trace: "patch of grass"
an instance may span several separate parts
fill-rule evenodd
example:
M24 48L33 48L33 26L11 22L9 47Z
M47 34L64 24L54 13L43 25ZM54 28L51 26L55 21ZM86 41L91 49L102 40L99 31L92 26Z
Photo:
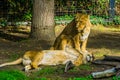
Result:
M29 80L27 76L23 73L21 71L15 70L3 70L5 71L0 71L0 80Z
M65 15L63 16L55 16L55 21L66 20L71 20L75 17L72 15Z
M56 70L56 68L48 67L47 67L43 68L43 69L38 71L38 74L43 75L55 74Z
M85 64L81 65L80 64L79 69L83 70L87 70L88 71L92 69L92 68L89 63Z
M65 66L62 65L58 65L60 66L45 66L40 70L33 73L31 73L33 74L29 76L31 80L54 80L52 79L57 80L64 80L63 77L59 76L59 75L64 73L64 69L62 68Z
M62 66L58 68L57 66L52 67L54 66L46 66L46 67L38 71L37 74L42 75L44 75L54 74L58 73L56 74L63 73L65 72L62 70L64 70Z
M67 80L93 80L92 77L86 76L87 77L82 77L70 78Z
M115 16L113 20L114 21L109 21L109 17L107 16L99 16L91 15L90 18L91 23L95 25L97 24L106 25L114 25L112 24L117 25L119 25L120 23L120 17L119 16ZM55 20L56 22L61 21L63 21L68 20L68 21L73 19L75 15L66 15L62 16L55 16Z
M20 55L16 53L17 54L14 53L10 55L10 59L13 60L15 60L19 58L20 56Z
M115 16L113 22L114 20L114 23L118 25L119 23L120 25L120 16Z
M88 71L92 69L92 68L88 62L87 64L83 64L77 67L75 67L68 72L78 72L76 71L84 70Z

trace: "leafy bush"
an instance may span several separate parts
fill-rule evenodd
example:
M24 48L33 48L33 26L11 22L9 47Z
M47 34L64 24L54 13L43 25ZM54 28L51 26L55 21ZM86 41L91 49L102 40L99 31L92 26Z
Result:
M52 67L48 66L38 71L38 74L43 75L55 74L58 73L56 74L63 73L65 72L63 71L62 68L63 67L65 66L62 66L60 68L56 67Z
M6 20L2 18L0 20L0 26L4 28L5 27L7 26L7 20Z
M91 23L94 24L106 24L105 19L101 17L95 16L90 16Z
M111 20L110 22L109 17L110 16L104 16L106 15L100 16L92 16L94 15L90 16L90 19L91 23L96 25L96 24L109 25L113 25L111 24L115 25L113 24L118 25L120 25L120 16L115 16L115 17L112 22ZM72 17L72 15L68 16L70 15L66 15L64 16L55 16L55 20L56 22L59 21L67 21L68 20L69 21L73 19L74 18L74 14ZM69 22L68 21L68 23L69 23Z
M28 80L28 79L22 72L15 70L10 70L6 71L1 71L0 74L0 80Z
M115 16L114 20L113 18L114 24L119 25L120 23L120 16Z
M33 0L16 0L18 1L14 0L7 0L7 5L9 6L8 11L10 17L7 19L11 21L11 20L14 21L19 21L26 20L24 21L28 20L31 20L31 16L32 10Z
M63 16L55 16L55 21L68 20L72 20L74 17L71 15L65 15Z
M30 21L32 17L32 13L29 11L25 13L22 17L24 21Z

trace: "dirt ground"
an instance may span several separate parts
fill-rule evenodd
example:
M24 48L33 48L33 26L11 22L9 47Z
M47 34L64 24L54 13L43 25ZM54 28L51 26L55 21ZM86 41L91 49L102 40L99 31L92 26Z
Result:
M0 30L0 64L4 62L10 61L14 60L23 55L25 51L30 50L35 50L48 49L49 47L50 46L45 46L45 43L40 41L32 41L28 39L28 35L29 35L28 33L20 32L6 32L2 30ZM120 31L107 31L103 30L105 31L95 30L93 29L91 32L88 42L87 50L90 52L92 52L95 56L96 59L104 57L102 56L106 54L109 55L114 55L119 56L120 54ZM105 70L114 67L112 66L90 64L93 68L92 70L83 70L73 73L68 72L67 74L61 74L61 76L65 77L74 76L78 77L84 75L82 76L87 75L88 75L92 72ZM22 68L21 64L16 66L9 66L1 69L0 67L0 70L4 69L15 68L21 70ZM107 80L106 78L104 79L99 79L102 80ZM96 78L95 80L97 80Z

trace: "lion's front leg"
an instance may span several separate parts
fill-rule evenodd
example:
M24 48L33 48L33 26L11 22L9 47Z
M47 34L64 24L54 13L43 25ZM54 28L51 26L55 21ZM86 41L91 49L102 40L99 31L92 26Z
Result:
M75 49L78 49L76 50L81 51L80 44L78 41L76 44L75 42Z
M87 38L86 40L82 42L81 47L81 51L83 52L87 52L86 48L87 42Z
M65 48L67 44L67 40L66 39L62 39L62 41L61 41L59 49L61 50L65 50Z
M78 58L75 60L73 64L76 66L78 66L82 64L83 62L83 55L81 54L79 54Z
M73 40L74 40L75 49L78 49L76 50L81 51L80 44L81 46L80 40L79 42L79 37L80 36L76 35Z
M40 62L42 59L44 55L44 53L42 51L38 53L34 58L31 64L34 69L41 69L38 67Z
M31 66L31 62L32 62L29 58L28 56L24 55L23 60L23 62L22 62L25 67L24 67L23 71L27 72L28 71L32 68Z
M81 50L83 55L83 63L86 64L87 62L86 58L87 56L88 51L86 50L87 40L86 38L86 40L82 42L81 46Z
M23 70L26 72L30 70L31 69L32 69L31 65L26 65Z
M38 62L32 62L32 64L31 64L34 69L38 69Z

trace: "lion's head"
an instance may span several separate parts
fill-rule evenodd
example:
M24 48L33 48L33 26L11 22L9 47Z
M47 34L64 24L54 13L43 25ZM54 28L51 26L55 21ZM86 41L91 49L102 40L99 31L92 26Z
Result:
M89 15L85 14L77 13L75 17L76 27L78 32L82 32L83 31L85 27L90 27L91 25L89 18Z

